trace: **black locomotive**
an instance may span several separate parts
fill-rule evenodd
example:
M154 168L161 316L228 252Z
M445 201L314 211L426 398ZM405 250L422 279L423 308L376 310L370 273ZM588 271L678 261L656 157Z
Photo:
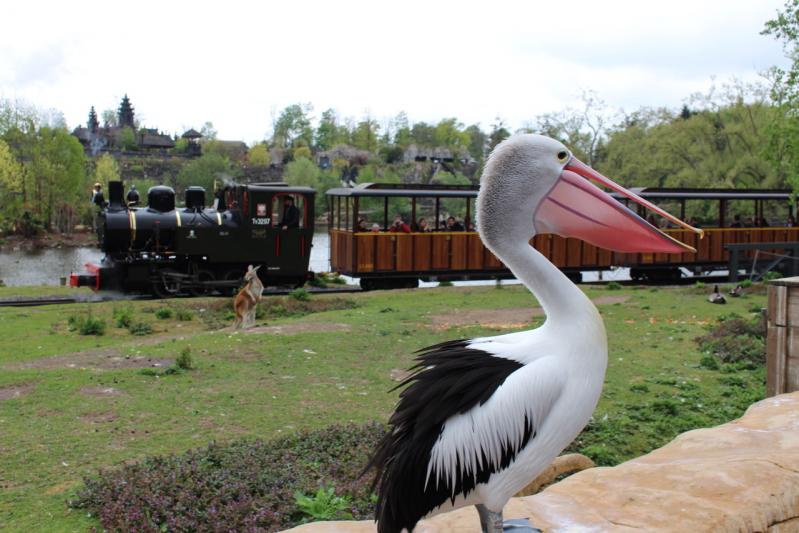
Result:
M312 274L308 270L314 227L314 190L306 187L291 187L281 183L227 185L217 190L212 203L208 205L203 187L189 187L185 194L185 207L176 207L174 190L166 185L149 188L146 207L129 206L124 200L124 190L122 182L110 182L109 187L109 202L99 213L97 221L99 246L106 254L100 265L87 265L88 274L73 274L70 279L71 286L89 286L99 290L120 290L126 292L151 292L162 298L182 293L206 294L212 291L231 292L237 288L248 265L263 265L258 274L264 285L302 285Z

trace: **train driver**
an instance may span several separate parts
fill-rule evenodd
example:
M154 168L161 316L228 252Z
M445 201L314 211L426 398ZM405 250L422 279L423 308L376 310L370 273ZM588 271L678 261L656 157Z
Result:
M283 230L291 228L298 228L300 221L300 213L298 208L294 204L294 197L288 195L283 198L284 206L282 218L279 225Z

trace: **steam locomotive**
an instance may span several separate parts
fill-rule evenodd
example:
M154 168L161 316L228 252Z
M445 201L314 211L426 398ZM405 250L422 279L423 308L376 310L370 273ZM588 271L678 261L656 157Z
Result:
M146 207L128 206L124 200L124 185L120 182L110 182L108 204L99 212L96 224L99 244L105 256L99 265L86 264L88 273L70 275L70 286L89 286L95 289L140 293L150 292L162 298L184 293L200 295L215 291L229 293L236 290L249 264L262 266L258 272L264 285L303 285L313 274L308 270L314 227L314 190L306 187L292 187L282 183L230 184L217 190L212 203L206 204L206 191L201 187L189 187L185 193L185 207L176 207L175 192L171 187L161 185L148 189ZM286 213L290 208L291 220L287 221Z

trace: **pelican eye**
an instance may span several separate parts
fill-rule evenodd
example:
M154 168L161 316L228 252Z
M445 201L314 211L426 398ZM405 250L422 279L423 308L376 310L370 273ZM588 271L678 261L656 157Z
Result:
M567 151L561 151L557 153L557 158L559 162L565 162L568 158L569 155Z

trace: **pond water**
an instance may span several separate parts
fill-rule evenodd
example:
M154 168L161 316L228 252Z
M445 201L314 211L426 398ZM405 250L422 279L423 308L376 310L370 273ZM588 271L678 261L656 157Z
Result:
M37 285L59 285L62 277L68 277L70 273L84 272L86 262L100 263L104 255L102 251L93 247L43 249L31 251L0 251L0 279L8 286ZM310 261L311 270L321 272L329 270L329 238L327 232L317 232L314 237Z
M84 265L88 262L100 263L104 255L99 249L91 247L44 249L33 251L0 251L0 278L7 286L36 285L59 285L61 277L68 277L71 272L85 272ZM330 270L329 257L329 235L325 232L316 232L314 238L310 261L310 269L316 272L325 272ZM620 280L629 279L629 272L626 268L603 273L602 280ZM493 280L483 280L479 281L456 282L455 285L479 285L494 284ZM588 272L583 275L584 281L596 281L599 277L598 273ZM422 287L438 286L438 282L421 282ZM502 283L518 283L514 280L507 280ZM347 279L352 283L357 283L357 279Z

